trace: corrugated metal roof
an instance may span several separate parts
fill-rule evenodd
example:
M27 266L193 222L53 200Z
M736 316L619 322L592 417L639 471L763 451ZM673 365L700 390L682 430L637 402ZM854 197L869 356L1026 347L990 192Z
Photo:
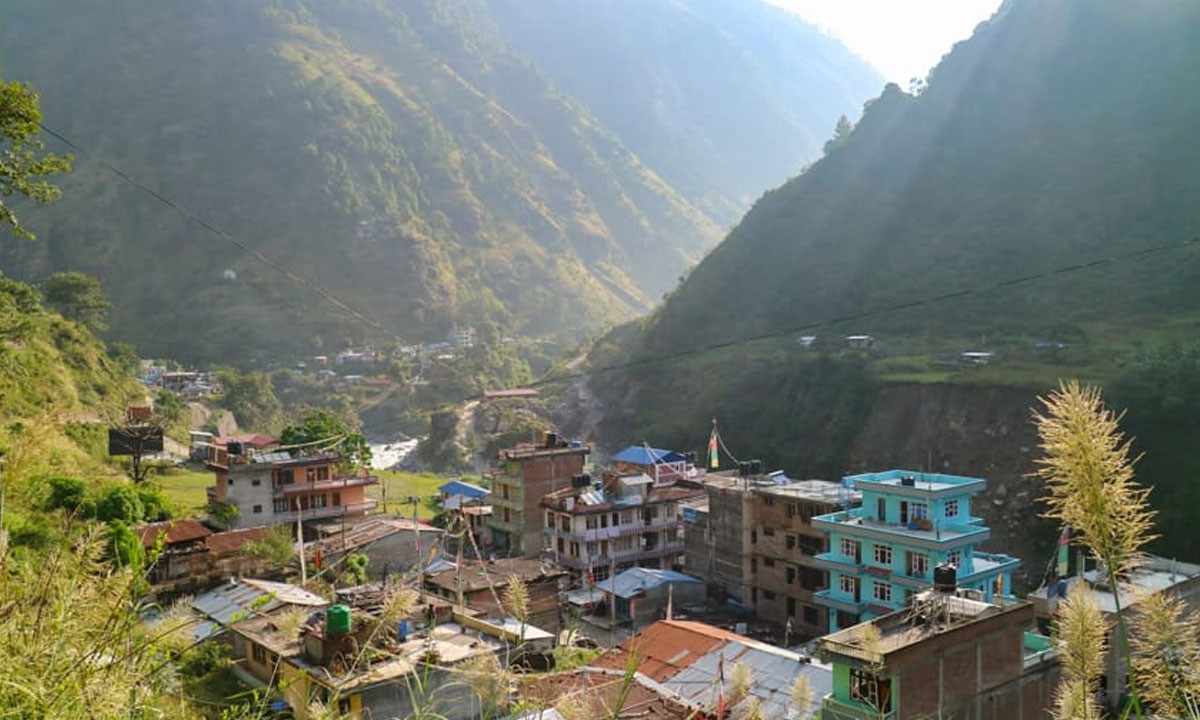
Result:
M134 529L144 547L148 548L153 546L157 543L160 536L165 535L164 544L168 545L176 543L187 542L204 538L214 534L208 529L193 519L181 519L145 524Z
M325 538L308 544L307 549L314 550L319 547L323 553L331 553L362 548L399 532L412 532L416 527L421 533L441 534L445 531L437 527L419 522L415 524L411 518L375 517L359 523L341 532L334 533Z
M598 658L592 665L617 670L625 666L628 648L636 646L640 659L638 670L686 700L707 707L713 707L717 697L717 683L724 665L725 693L729 697L731 676L736 665L741 664L749 668L751 684L747 698L731 709L733 717L741 714L736 708L757 699L761 704L765 718L812 718L818 712L821 698L832 690L832 670L827 666L810 662L796 653L701 623L684 621L660 621ZM790 690L801 675L807 677L812 689L812 700L804 712L793 712Z
M680 462L685 459L682 455L670 450L655 448L648 448L643 445L631 445L613 456L612 461L643 465L652 465L656 463L671 462Z
M444 494L465 496L474 499L482 499L488 495L489 491L481 487L459 480L454 480L444 484L438 488L439 492Z
M288 604L317 607L328 605L328 600L291 584L251 579L233 581L195 597L191 606L206 619L194 632L197 639L205 638L217 633L233 623L257 613L267 613Z
M685 574L668 570L634 567L617 574L614 578L596 583L596 588L605 592L613 593L622 598L628 598L633 597L643 590L658 587L664 584L671 583L703 584L701 580Z

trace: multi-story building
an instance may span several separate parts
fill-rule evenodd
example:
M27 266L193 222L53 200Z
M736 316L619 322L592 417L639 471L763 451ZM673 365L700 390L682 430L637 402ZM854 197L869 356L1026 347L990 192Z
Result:
M672 569L682 566L684 550L680 503L703 494L703 489L691 484L661 484L645 473L626 475L611 472L595 483L589 475L577 475L569 486L543 497L543 544L548 555L573 571L581 580L585 575L593 581L607 579L614 569L618 572L633 567Z
M828 587L827 572L816 564L815 557L827 551L827 538L811 524L812 518L837 510L841 504L856 498L840 484L822 480L805 480L756 487L751 502L753 525L751 537L751 598L757 618L781 627L792 626L791 637L823 635L828 627L825 608L817 603L815 594Z
M812 518L858 501L859 493L840 484L821 480L793 481L780 473L742 477L727 474L709 474L704 478L705 502L684 509L687 572L708 580L710 590L735 606L753 612L758 619L769 622L785 633L790 621L793 639L826 633L826 609L816 601L816 594L828 586L827 572L814 558L828 549L826 536L812 525Z
M499 451L499 467L484 474L491 480L491 493L487 501L493 507L489 522L495 549L512 556L535 555L542 550L544 516L540 504L543 497L559 489L569 486L573 476L582 475L590 447L578 442L561 442L555 433L546 433L541 445L525 444Z
M913 606L831 634L820 640L818 656L832 665L832 692L824 697L819 717L823 720L916 720L920 718L991 720L1046 717L1053 704L1060 666L1052 640L1033 631L1034 613L1031 603L1005 599L1000 603L981 602L951 587L924 591L915 596Z
M1020 561L1010 556L983 552L977 548L991 537L981 519L970 515L970 498L985 489L984 479L951 475L895 470L845 477L843 483L862 492L862 506L812 518L814 527L829 536L828 551L816 556L816 564L829 572L829 588L816 593L816 602L828 609L828 630L832 632L906 606L913 594L931 585L933 568L943 562L956 567L959 586L978 592L984 601L1011 594L1011 576Z
M376 507L377 501L366 496L366 488L378 484L379 479L365 470L349 472L340 469L341 455L330 453L293 457L286 452L255 454L219 452L207 464L216 474L215 485L207 490L210 506L236 508L230 521L231 529L303 521L362 516Z

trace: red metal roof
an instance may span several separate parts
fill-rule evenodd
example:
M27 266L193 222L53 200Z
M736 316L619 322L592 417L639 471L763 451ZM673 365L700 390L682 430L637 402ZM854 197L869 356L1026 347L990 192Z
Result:
M215 444L219 446L227 446L228 442L233 441L241 442L243 445L257 449L261 449L278 443L277 439L273 437L261 434L247 434L222 437L216 439Z
M187 519L149 523L133 529L138 535L143 547L148 548L153 547L159 540L160 536L165 536L162 541L167 545L188 542L211 536L212 532L195 520Z
M728 640L746 640L736 634L701 623L686 621L663 620L655 623L634 637L627 639L595 660L593 666L623 671L626 666L631 646L640 660L638 671L658 682L663 682Z

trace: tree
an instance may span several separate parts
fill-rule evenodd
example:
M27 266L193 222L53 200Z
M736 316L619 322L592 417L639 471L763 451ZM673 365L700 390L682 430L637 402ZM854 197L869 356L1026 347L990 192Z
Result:
M40 129L41 114L38 94L30 86L17 82L5 82L0 78L0 225L7 225L16 236L34 240L34 234L26 229L5 199L17 194L38 202L49 202L60 197L60 190L41 178L48 175L69 171L71 166L71 156L58 156L51 153L41 153L44 144L36 137Z
M44 296L47 303L65 317L83 324L95 332L101 332L106 329L105 319L111 304L104 295L98 279L79 271L56 272L47 278L43 285Z
M835 149L843 144L853 131L854 127L845 115L841 115L836 123L833 137L826 142L823 148L823 152L827 155Z
M255 372L241 375L231 370L219 372L219 377L223 390L221 405L232 413L240 427L265 432L270 432L282 423L282 404L275 394L269 377L265 373Z
M366 439L350 422L327 409L320 409L304 417L301 425L290 425L284 429L280 437L281 444L288 447L297 446L314 450L331 449L341 454L343 462L351 466L360 467L369 465L371 458L371 449Z

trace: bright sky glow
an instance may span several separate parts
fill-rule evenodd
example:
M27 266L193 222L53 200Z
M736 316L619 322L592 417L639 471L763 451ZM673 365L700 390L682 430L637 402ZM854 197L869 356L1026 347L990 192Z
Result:
M955 43L968 38L977 25L991 16L999 6L1001 0L767 0L774 4L790 9L829 32L870 63L888 80L906 88L912 77L924 78L928 72Z

